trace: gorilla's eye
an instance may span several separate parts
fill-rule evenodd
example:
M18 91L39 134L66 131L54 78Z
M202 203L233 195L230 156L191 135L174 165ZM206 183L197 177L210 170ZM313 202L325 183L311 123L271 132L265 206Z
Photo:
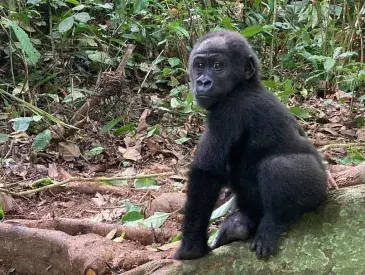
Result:
M200 61L196 62L196 67L199 71L200 70L204 69L204 63Z
M213 68L218 71L223 69L223 64L220 62L216 62L213 64Z

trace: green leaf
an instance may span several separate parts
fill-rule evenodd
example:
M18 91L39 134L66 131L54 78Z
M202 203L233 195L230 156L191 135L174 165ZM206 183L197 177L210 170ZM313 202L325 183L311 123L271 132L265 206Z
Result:
M134 13L139 13L148 6L148 0L135 0L133 8L134 8Z
M65 0L66 3L69 3L78 6L76 5L80 5L80 3L76 0Z
M67 18L60 23L58 27L59 32L62 33L69 31L73 26L75 22L74 18L75 17L71 16Z
M231 18L230 18L226 16L224 18L223 16L222 23L223 27L226 29L234 29L234 28L231 22L232 21Z
M95 62L98 62L109 65L113 65L114 63L114 61L107 53L99 51L86 51L87 54L89 59Z
M128 201L126 201L125 200L124 205L126 208L127 212L130 212L135 211L140 212L141 208L141 207Z
M39 122L42 118L42 116L36 115L37 116L32 116L32 120L35 122Z
M181 144L185 143L186 141L190 140L190 138L184 137L178 139L177 140L176 138L175 143L180 145Z
M133 123L129 124L128 124L121 127L115 130L113 134L115 135L113 136L119 136L125 133L130 132L135 128Z
M245 28L242 32L241 30L241 34L247 38L251 37L262 31L262 27L260 26L252 26Z
M100 127L101 132L107 132L111 130L114 126L118 124L118 123L126 118L126 115L122 115L117 118L115 118L109 122L107 124Z
M219 231L218 229L214 229L210 232L208 242L208 245L212 246L214 244Z
M34 48L28 36L23 29L21 29L18 25L11 21L7 19L6 20L14 32L20 44L22 49L26 54L30 62L34 65L37 63L40 57L40 53Z
M90 150L89 150L85 152L85 156L87 156L91 157L96 156L102 153L103 151L103 147L99 146L97 147L95 147Z
M151 216L143 221L143 224L147 226L147 227L151 227L158 228L162 226L170 215L171 215L170 213L156 212L155 212L153 216Z
M78 5L71 9L74 11L79 11L85 8L85 5L81 4L79 5Z
M265 86L269 88L275 88L279 85L274 81L268 80L262 80L262 82L264 85Z
M235 199L235 197L232 197L231 199L222 205L218 208L214 210L212 214L211 213L210 221L214 220L225 215L234 203Z
M78 13L74 15L74 19L80 22L81 23L87 23L90 19L91 21L91 18L89 14L90 13L85 12L81 12L79 13Z
M157 124L157 125L151 128L148 132L146 137L148 138L152 136L154 134L159 134L160 132L160 125Z
M45 130L36 136L33 142L32 146L36 152L40 152L41 151L47 146L48 146L52 138L51 133L51 131L47 129L48 130Z
M182 235L180 232L179 234L173 237L171 241L171 243L178 241L182 239Z
M7 142L9 140L10 136L9 135L0 133L0 143L5 142Z
M127 180L105 180L104 179L103 184L107 185L118 186L128 186Z
M169 63L171 67L175 67L180 64L180 60L179 59L174 57L175 58L170 58L168 59L168 63Z
M29 125L30 122L34 120L33 119L32 117L19 117L9 120L12 122L14 122L13 127L14 130L17 131L26 131L28 129Z
M157 183L157 181L153 178L147 177L145 178L141 178L135 179L134 184L134 188L139 189L157 189L160 187Z
M142 220L144 218L143 214L140 214L142 213L135 211L131 211L133 212L129 212L124 215L121 220L123 224L124 223L133 221Z
M40 187L49 185L54 184L53 180L49 178L43 178L38 180L37 180L32 183L31 186L33 189L38 188Z
M336 62L335 59L329 58L325 61L324 66L324 68L326 72L329 72L334 66Z
M170 104L173 109L174 107L174 109L182 106L182 104L178 101L179 100L175 98L171 98Z
M0 203L0 220L3 220L5 216L4 212L2 208L2 206Z
M302 119L307 119L311 117L311 116L308 111L296 106L295 107L291 107L290 109L291 113L292 113L296 116Z

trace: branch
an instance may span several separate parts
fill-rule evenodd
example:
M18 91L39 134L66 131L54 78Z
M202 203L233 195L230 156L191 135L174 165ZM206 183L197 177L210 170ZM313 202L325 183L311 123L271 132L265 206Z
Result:
M36 189L24 191L17 193L12 193L12 195L17 196L26 196L44 191L67 184L67 183L77 181L99 182L102 181L121 180L125 180L142 178L153 177L170 176L176 174L173 172L167 172L163 173L150 174L142 175L127 176L121 177L109 177L111 178L103 177L92 178L78 177L72 177L66 180L59 182L55 182L54 184L41 187Z

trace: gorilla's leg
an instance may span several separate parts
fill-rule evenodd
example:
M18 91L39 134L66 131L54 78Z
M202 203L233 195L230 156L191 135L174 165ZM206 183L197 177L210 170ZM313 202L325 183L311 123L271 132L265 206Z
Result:
M322 202L325 198L327 175L316 156L308 154L293 154L266 158L259 166L258 180L263 208L263 218L262 218L253 241L250 248L254 250L259 258L266 258L275 253L280 234L285 231L290 223L299 218L304 212L312 210Z
M212 247L213 249L229 243L237 240L241 240L243 241L247 240L251 233L254 227L254 224L247 214L241 211L236 207L235 207L231 213L226 217L222 224L220 228L215 242Z

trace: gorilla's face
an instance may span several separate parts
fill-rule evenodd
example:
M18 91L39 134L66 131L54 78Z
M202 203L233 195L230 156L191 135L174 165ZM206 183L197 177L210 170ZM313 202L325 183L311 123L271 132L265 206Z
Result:
M190 58L190 68L189 72L190 76L192 90L195 96L196 102L205 109L209 109L223 97L230 93L238 85L251 78L255 73L255 65L251 57L247 53L246 45L242 43L242 50L239 54L235 54L236 45L231 45L229 37L217 35L206 39L200 42L194 49Z

